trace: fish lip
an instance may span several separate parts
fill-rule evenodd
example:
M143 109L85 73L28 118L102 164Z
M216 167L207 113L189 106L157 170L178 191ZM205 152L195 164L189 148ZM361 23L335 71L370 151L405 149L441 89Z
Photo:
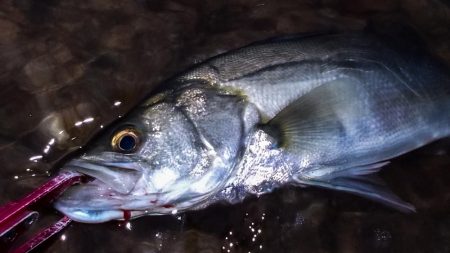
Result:
M75 159L69 162L64 166L63 170L71 170L89 176L93 180L97 180L105 185L109 186L110 189L120 194L128 194L132 192L137 182L143 175L141 168L133 162L120 161L118 162L106 162L85 158L78 158L80 159Z
M111 208L105 209L107 208L96 209L98 208L86 208L74 207L67 205L63 202L56 202L54 206L56 209L73 220L78 222L87 223L100 223L107 222L113 220L127 220L137 218L146 215L162 215L173 214L173 210L177 210L178 209L174 206L167 207L163 206L156 206L149 210L139 209L135 210L133 209Z
M134 161L129 157L103 155L101 154L92 156L81 156L80 158L74 159L65 164L62 170L75 171L88 176L91 180L83 184L72 186L59 197L54 203L54 207L65 215L76 221L87 223L99 223L114 220L120 220L125 219L124 212L130 211L133 218L144 215L166 215L171 213L175 210L181 210L177 203L171 197L170 192L162 191L148 192L139 186L142 182L146 182L145 175L146 170L143 163L139 161ZM123 180L127 180L128 177L128 181L124 184L131 187L124 187L119 184ZM113 182L115 178L119 181Z
M159 193L148 194L141 196L135 196L127 194L121 194L109 189L103 188L104 192L96 187L103 182L95 180L85 184L73 186L54 202L54 207L63 214L76 221L86 223L100 223L115 220L125 220L138 217L144 215L166 215L172 213L173 210L178 210L178 207L167 200ZM131 216L125 214L131 212ZM113 192L113 195L108 194ZM91 187L90 189L85 187Z

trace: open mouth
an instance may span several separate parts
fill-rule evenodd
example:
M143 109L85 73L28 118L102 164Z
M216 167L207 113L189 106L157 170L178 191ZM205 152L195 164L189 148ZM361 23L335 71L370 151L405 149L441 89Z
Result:
M92 180L82 184L73 186L66 191L59 197L55 203L55 208L76 221L88 223L98 223L113 220L126 220L151 213L155 215L160 214L166 214L175 209L175 206L167 204L164 200L163 193L141 193L137 189L142 182L142 172L135 163L127 162L112 162L94 161L86 159L77 159L66 164L64 169L78 172L89 176Z
M76 171L83 174L90 176L92 180L80 185L75 185L62 194L55 203L55 207L60 211L76 221L95 223L116 219L125 219L131 216L130 212L123 209L123 207L129 194L133 191L138 181L142 176L142 172L131 163L129 162L106 163L93 161L88 159L77 159L66 164L64 170Z
M141 170L131 162L111 162L107 163L103 162L100 163L84 159L78 159L72 161L65 166L65 169L76 171L94 178L94 181L99 181L110 189L118 193L123 194L129 194L135 187L138 181L142 176Z

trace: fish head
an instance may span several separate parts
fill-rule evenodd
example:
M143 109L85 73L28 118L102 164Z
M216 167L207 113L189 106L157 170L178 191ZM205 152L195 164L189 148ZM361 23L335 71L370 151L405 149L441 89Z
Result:
M224 126L224 119L213 110L224 110L221 104L199 103L203 114L192 110L192 104L199 100L191 94L188 100L184 99L182 93L170 99L144 104L115 125L112 129L99 138L85 154L66 163L63 169L80 172L93 178L89 182L71 187L56 201L55 208L76 221L91 223L105 222L111 220L132 218L144 215L153 215L170 214L178 211L190 209L201 204L220 190L232 173L233 165L239 149L240 133L240 119L231 120L227 119L229 126ZM228 132L222 132L225 129L236 132L235 137ZM232 101L220 101L227 104ZM210 111L205 113L207 106Z

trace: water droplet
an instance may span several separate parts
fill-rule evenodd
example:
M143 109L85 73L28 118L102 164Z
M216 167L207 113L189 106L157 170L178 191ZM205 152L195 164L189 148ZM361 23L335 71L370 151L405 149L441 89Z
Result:
M92 117L90 117L85 119L84 118L83 123L88 123L94 121L94 118Z
M31 161L36 161L41 159L44 157L41 155L35 155L37 156L33 156L28 159ZM29 171L29 169L26 170Z
M392 237L391 233L389 231L377 228L377 229L374 230L376 240L379 241L387 241L391 239Z

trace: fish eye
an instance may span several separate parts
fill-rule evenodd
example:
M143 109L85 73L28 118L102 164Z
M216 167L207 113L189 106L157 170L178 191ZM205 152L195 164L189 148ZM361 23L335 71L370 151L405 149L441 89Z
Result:
M132 128L126 128L115 133L111 141L111 145L114 150L124 152L131 152L135 151L138 145L140 140L138 131L136 129Z

